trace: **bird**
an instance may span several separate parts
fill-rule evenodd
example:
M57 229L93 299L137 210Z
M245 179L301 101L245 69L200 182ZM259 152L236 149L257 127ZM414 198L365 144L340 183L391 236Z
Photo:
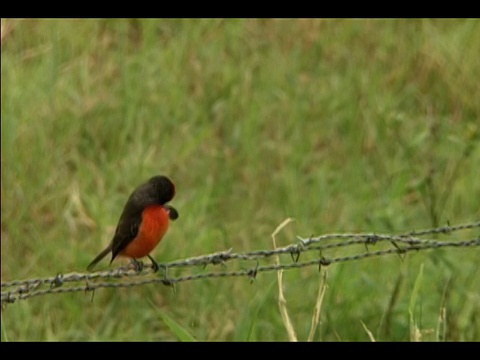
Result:
M131 258L137 271L141 271L144 264L137 260L147 256L151 261L154 272L158 271L159 267L158 263L150 256L151 251L155 248L165 235L169 227L170 220L176 220L179 216L178 211L172 206L166 203L172 200L175 195L175 185L167 176L161 175L157 175L152 177L147 181L136 188L131 194L125 204L117 225L113 238L107 247L88 265L87 270L91 271L95 265L111 252L111 256L110 265L117 256L121 256Z

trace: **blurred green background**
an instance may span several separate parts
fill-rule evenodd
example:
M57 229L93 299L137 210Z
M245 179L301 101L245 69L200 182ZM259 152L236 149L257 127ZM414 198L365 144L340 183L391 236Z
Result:
M42 277L82 270L110 240L125 201L133 189L154 174L166 174L176 182L177 194L172 203L181 214L153 255L159 263L232 248L237 252L271 249L271 233L287 216L296 219L277 237L277 246L295 243L296 237L338 232L395 233L479 220L480 216L480 20L200 19L118 19L73 20L2 19L2 112L1 239L2 281ZM245 278L208 279L177 284L175 294L169 287L150 285L124 289L101 289L92 294L49 295L16 302L2 309L2 340L113 340L177 340L180 335L162 320L167 316L197 340L259 341L288 339L277 304L276 273L261 273L252 284ZM417 297L414 310L419 340L480 341L480 272L478 247L424 251L401 258L393 256L330 265L320 323L314 338L318 341L370 341L362 322L378 341L407 341L412 339L410 316L412 294ZM307 339L320 276L315 267L285 272L284 285L287 307L300 340ZM460 240L478 236L478 230L448 236ZM423 281L413 290L423 264Z

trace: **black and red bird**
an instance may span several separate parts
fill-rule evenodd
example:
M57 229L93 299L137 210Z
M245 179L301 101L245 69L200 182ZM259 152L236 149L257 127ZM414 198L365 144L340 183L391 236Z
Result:
M158 271L158 264L149 254L158 244L162 239L168 229L170 220L175 220L179 217L177 209L166 203L172 200L175 194L175 186L168 177L159 175L153 177L133 191L125 205L121 215L113 238L109 245L88 265L87 269L92 270L94 266L110 252L112 253L110 264L118 256L130 257L138 265L138 259L148 256L151 261L154 271Z

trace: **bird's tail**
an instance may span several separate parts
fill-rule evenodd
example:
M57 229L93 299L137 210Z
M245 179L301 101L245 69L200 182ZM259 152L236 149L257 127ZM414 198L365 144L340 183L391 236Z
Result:
M88 266L86 270L91 271L96 264L100 261L110 252L112 248L110 244L109 246L102 251Z

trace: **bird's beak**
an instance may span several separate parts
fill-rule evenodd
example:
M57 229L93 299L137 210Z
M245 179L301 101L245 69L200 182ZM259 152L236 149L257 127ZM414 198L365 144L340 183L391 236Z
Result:
M179 216L179 214L177 210L172 206L168 204L165 204L164 206L167 210L168 211L170 220L176 220Z

